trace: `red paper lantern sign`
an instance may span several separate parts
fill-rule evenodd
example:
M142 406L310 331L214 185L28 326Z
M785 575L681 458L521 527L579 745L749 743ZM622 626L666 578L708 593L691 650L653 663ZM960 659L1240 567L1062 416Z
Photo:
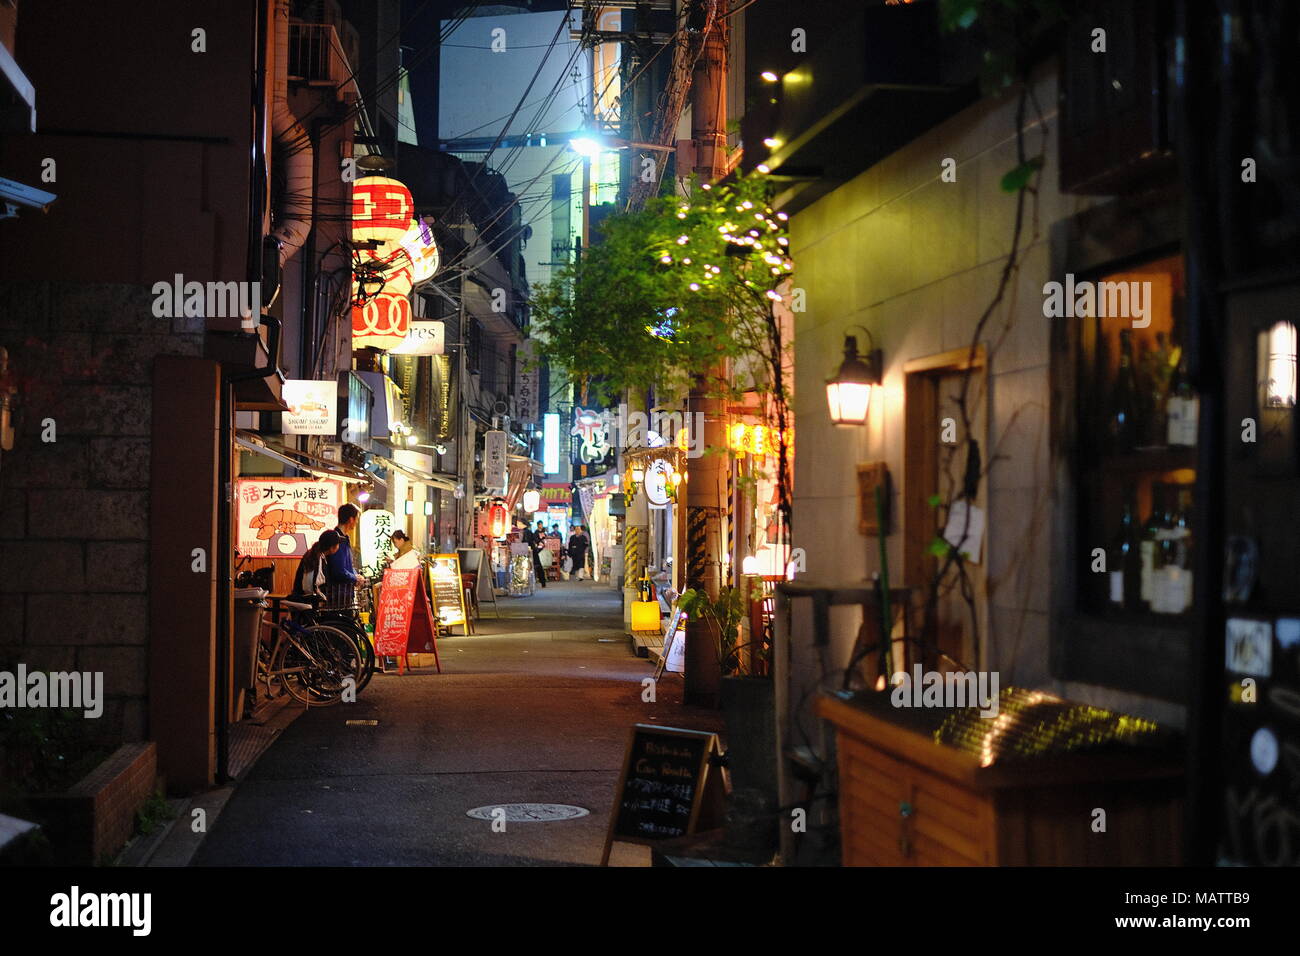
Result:
M362 304L352 306L353 347L387 350L397 347L408 336L412 315L410 299L412 264L402 243L412 226L413 200L407 187L399 181L384 177L365 177L354 182L352 238L358 244L373 242L376 248L358 248L357 253L361 259L378 267L386 281L382 291Z
M492 537L497 538L501 538L505 536L509 529L509 513L502 503L496 503L490 508Z
M361 251L362 255L375 261L387 262L402 251L400 241L411 227L414 209L412 196L404 183L385 177L365 177L354 182L353 189L352 237L355 242L378 240L378 248Z

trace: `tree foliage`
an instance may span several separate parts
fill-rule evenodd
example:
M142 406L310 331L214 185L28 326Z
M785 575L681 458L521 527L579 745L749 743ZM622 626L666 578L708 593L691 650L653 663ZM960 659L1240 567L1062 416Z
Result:
M641 210L609 217L601 227L602 238L580 260L559 270L551 282L534 290L530 307L540 355L581 387L591 384L610 400L629 390L653 389L661 396L682 395L697 377L731 359L732 376L708 382L715 394L733 394L748 390L772 392L777 386L773 362L787 362L788 343L773 340L773 307L778 299L777 287L793 268L786 251L785 218L769 207L769 183L758 174L717 186L696 188L691 197L655 197Z

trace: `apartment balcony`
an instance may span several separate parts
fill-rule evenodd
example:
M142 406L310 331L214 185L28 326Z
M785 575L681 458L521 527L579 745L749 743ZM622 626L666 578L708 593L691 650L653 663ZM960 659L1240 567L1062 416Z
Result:
M360 96L348 55L336 29L332 24L291 23L289 29L289 54L288 77L291 82L313 87L333 89L339 100L348 103L356 101Z

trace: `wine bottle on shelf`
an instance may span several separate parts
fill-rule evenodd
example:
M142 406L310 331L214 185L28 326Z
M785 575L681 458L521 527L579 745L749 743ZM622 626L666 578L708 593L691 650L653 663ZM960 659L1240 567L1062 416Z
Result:
M1125 500L1120 520L1120 526L1107 553L1108 601L1113 608L1132 609L1137 606L1141 579L1140 570L1139 545L1132 489L1130 488Z
M1122 454L1133 451L1138 439L1137 422L1137 412L1138 394L1132 357L1132 341L1130 329L1123 329L1120 333L1119 367L1108 410L1107 423L1111 446L1115 452Z
M1191 486L1178 486L1172 490L1173 503L1167 524L1160 532L1156 571L1153 580L1153 596L1152 609L1158 613L1181 614L1192 604Z
M1180 359L1174 377L1167 404L1168 411L1167 438L1169 446L1196 446L1197 436L1199 412L1199 400L1190 383L1184 361Z
M1177 360L1164 332L1156 332L1156 346L1143 354L1142 369L1144 379L1142 383L1143 433L1140 443L1145 448L1164 448L1167 443L1167 403L1174 366Z
M1168 518L1164 510L1166 486L1159 483L1153 483L1151 494L1151 512L1141 530L1139 538L1139 600L1144 605L1154 611L1155 577L1161 532L1168 525Z

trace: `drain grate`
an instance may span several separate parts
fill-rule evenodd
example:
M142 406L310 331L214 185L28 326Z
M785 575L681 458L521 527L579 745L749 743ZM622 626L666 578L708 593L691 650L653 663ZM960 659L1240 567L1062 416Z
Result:
M496 811L505 811L505 822L552 822L579 818L589 814L589 810L580 807L568 805L539 803L523 803L479 807L467 811L467 816L480 820L490 820L500 819L499 814L495 816Z

